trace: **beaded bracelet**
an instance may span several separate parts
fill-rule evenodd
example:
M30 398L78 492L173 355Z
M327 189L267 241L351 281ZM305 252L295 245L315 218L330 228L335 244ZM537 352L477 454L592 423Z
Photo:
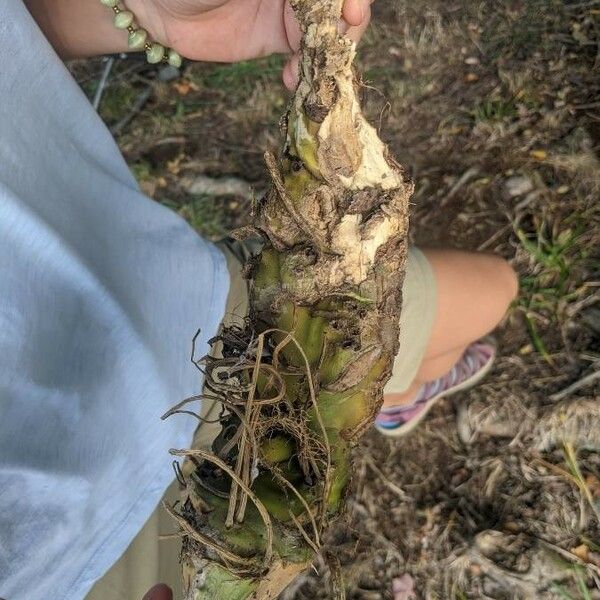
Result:
M99 0L103 5L112 9L115 14L114 21L115 28L129 31L128 42L129 48L133 50L145 50L148 62L152 64L156 64L164 61L173 66L179 68L182 63L182 57L175 50L166 48L160 43L149 41L147 31L136 24L134 14L125 8L123 4L120 0Z

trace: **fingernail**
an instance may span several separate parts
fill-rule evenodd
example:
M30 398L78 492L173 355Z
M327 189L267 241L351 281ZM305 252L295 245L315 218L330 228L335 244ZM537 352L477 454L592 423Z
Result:
M151 588L145 595L142 600L172 600L173 597L171 589L167 585L163 584L158 584Z
M365 10L362 3L360 3L360 12L361 18L360 16L360 21L361 25L364 21L365 19Z
M364 4L363 0L356 0L355 4L358 10L360 17L360 23L356 24L359 25L364 21L365 17L365 11Z

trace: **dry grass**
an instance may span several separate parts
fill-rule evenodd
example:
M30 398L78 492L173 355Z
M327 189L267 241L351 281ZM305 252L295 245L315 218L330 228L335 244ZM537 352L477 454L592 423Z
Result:
M395 443L370 433L357 456L356 476L346 518L329 533L328 546L340 560L349 598L362 600L393 599L393 580L409 573L418 599L600 598L600 460L599 449L600 347L600 102L600 1L583 0L423 1L378 0L374 24L360 52L366 110L397 158L410 170L417 184L413 208L413 238L420 244L451 246L495 252L509 259L520 274L521 294L499 332L502 355L489 379L472 392L438 407L420 430ZM190 196L181 181L197 174L238 176L260 187L266 178L262 152L277 147L277 121L286 101L278 76L279 58L232 66L188 65L180 79L162 83L140 60L117 61L99 109L110 126L132 117L117 136L122 149L146 191L190 219L203 232L215 238L245 220L249 200L232 195L214 199ZM313 571L286 593L287 600L329 598L331 574L324 558L318 560ZM82 85L92 94L103 64L99 62L73 65ZM130 115L132 105L147 90L151 91L143 108Z

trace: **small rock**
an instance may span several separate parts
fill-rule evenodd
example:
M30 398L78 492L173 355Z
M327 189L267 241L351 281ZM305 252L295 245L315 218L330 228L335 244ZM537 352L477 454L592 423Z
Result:
M532 191L534 187L533 183L529 177L521 175L512 177L506 180L505 184L505 188L509 196L513 197L517 197L528 193Z
M218 197L221 196L239 196L247 199L251 199L253 195L253 191L251 185L247 182L236 177L211 178L205 175L197 175L193 180L184 180L183 185L189 194L212 196Z
M164 82L168 82L173 80L179 78L180 74L180 70L174 66L168 65L161 68L158 73L158 77L159 81Z

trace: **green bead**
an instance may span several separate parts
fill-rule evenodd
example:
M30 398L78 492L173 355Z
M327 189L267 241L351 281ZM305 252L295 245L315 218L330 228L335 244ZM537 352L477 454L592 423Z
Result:
M133 23L134 17L133 13L125 10L126 11L122 11L115 15L114 24L117 28L122 29L126 29Z
M181 67L182 63L182 58L180 54L171 48L168 53L168 63L172 66L176 68L177 68Z
M129 34L128 39L128 46L133 50L140 50L144 47L147 40L148 34L146 30L140 28Z
M111 8L115 7L119 4L119 0L100 0L103 5Z
M150 49L146 51L147 57L147 61L152 64L156 64L161 62L164 57L165 53L165 48L161 44L157 43L153 43Z

